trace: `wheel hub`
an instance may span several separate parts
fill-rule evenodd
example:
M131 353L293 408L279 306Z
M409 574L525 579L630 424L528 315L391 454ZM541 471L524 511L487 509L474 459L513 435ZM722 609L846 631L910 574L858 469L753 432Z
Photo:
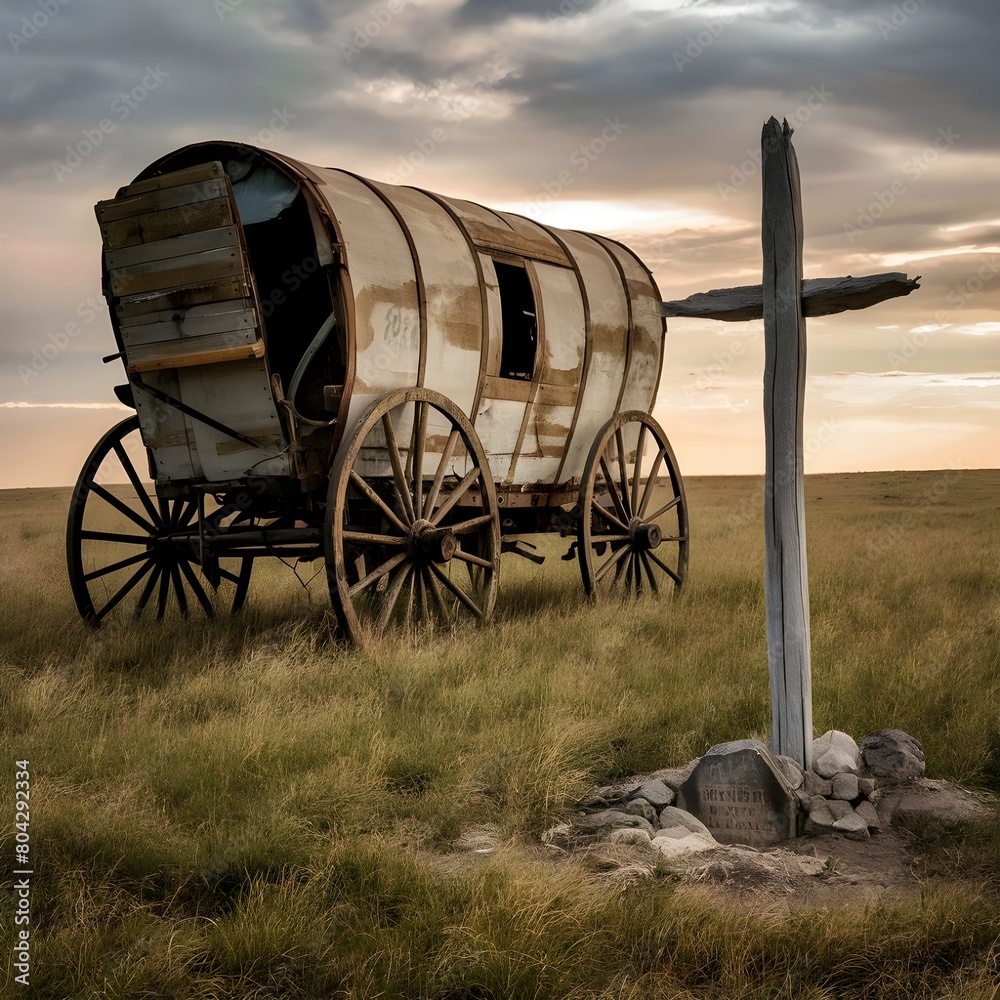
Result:
M633 518L629 525L629 533L633 547L642 550L651 550L657 548L662 540L662 532L659 526L655 522L644 523L640 518Z
M410 529L407 540L408 550L413 557L422 562L447 563L453 558L458 548L458 538L447 528L437 527L425 519L420 519L414 523Z

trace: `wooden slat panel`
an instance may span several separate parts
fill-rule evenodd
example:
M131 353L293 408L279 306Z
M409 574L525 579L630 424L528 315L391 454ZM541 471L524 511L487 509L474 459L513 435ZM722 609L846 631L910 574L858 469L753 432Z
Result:
M120 248L233 225L234 221L228 198L220 198L152 213L102 225L101 230L106 251Z
M117 314L122 323L130 322L134 325L136 318L142 316L144 321L155 322L167 319L179 310L185 310L194 306L245 298L249 300L249 289L245 278L241 275L220 280L192 282L188 287L171 290L142 293L136 293L122 299L117 306Z
M571 266L570 261L560 246L554 242L547 242L518 233L511 229L506 229L469 218L464 218L463 222L476 245L484 249L511 253L564 266Z
M192 315L191 311L174 313L172 317L161 322L136 325L122 325L122 335L127 347L164 341L197 337L229 331L249 331L255 328L255 314L249 307L204 315Z
M232 346L231 341L224 341L226 335L213 335L209 337L168 342L137 349L138 353L130 351L126 370L131 373L185 367L236 360L252 357L259 358L264 354L264 341L256 340L247 344Z
M227 196L226 178L215 178L195 184L184 184L133 196L128 196L100 202L94 207L100 224L115 222L136 216L186 205L190 205Z
M226 247L233 248L238 247L239 243L235 227L230 226L186 235L106 252L105 261L109 271L138 264L162 260Z
M220 161L215 161L206 163L197 164L191 167L147 179L122 188L118 194L122 197L128 197L152 191L156 191L171 187L223 177L225 173Z
M185 256L170 260L153 262L120 269L111 273L111 287L113 294L120 296L187 285L193 282L243 274L243 262L240 252L235 248L224 248L219 250Z

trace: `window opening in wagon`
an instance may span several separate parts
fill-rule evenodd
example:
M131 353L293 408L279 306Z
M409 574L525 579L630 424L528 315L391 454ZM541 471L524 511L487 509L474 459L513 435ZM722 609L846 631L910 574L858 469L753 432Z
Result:
M530 380L534 372L537 342L537 321L535 300L526 268L494 260L497 277L501 307L501 348L500 377L511 379Z

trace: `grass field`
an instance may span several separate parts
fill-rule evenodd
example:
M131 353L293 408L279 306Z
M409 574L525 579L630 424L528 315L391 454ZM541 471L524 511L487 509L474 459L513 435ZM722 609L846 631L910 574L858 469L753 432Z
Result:
M284 566L259 562L246 610L234 620L114 623L93 633L77 621L63 567L66 489L0 492L0 740L6 765L3 857L14 859L14 760L31 760L31 987L14 986L12 909L3 910L5 997L402 997L883 998L1000 997L1000 825L915 831L930 871L953 879L951 890L937 879L917 900L775 915L723 906L689 889L663 865L652 877L624 884L607 878L586 858L543 850L538 837L592 784L687 761L721 740L770 735L762 575L761 480L705 478L687 482L693 536L689 585L675 601L587 605L575 564L559 560L567 542L546 537L544 567L504 556L497 615L491 627L441 635L394 636L360 652L332 640L323 574L305 590ZM964 471L807 477L815 729L842 728L857 738L886 725L905 729L924 742L929 774L1000 792L1000 471ZM473 860L452 846L464 830L494 823L502 846ZM0 869L10 900L11 863Z

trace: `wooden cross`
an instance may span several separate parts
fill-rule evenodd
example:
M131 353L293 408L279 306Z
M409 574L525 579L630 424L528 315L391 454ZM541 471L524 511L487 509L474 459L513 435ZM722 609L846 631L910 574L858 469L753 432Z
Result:
M663 316L709 318L733 322L763 317L765 338L764 404L765 434L765 583L768 653L772 701L771 750L791 757L805 768L811 767L812 721L810 645L803 474L803 416L806 356L806 317L864 308L893 297L909 294L919 282L898 272L859 277L802 280L803 229L798 165L790 139L793 129L771 117L762 129L763 197L762 224L763 272L761 285L716 290L661 304Z

